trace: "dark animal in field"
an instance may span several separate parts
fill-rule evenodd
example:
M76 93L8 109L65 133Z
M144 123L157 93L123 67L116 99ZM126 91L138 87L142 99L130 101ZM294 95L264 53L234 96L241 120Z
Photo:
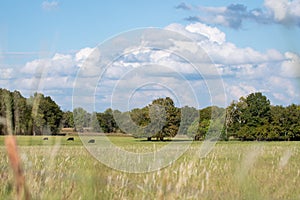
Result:
M69 137L68 139L67 137L67 141L74 141L74 137Z
M43 140L48 140L48 137L44 137Z
M91 139L87 142L90 143L95 143L95 139Z

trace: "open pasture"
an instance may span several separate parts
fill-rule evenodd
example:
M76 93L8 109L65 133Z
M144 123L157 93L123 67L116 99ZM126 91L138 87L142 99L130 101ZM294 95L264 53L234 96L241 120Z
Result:
M192 143L189 149L176 161L169 166L155 172L141 173L136 174L117 171L106 166L91 156L82 144L79 137L74 136L74 141L68 141L66 136L49 136L47 141L41 136L31 137L17 137L19 152L23 166L27 187L33 199L300 199L300 192L299 188L300 182L300 142L218 142L213 149L204 159L197 156L201 142ZM13 176L3 143L4 138L0 136L0 199L14 199L16 195ZM128 137L109 137L112 142L121 148L130 151L139 152L152 151L167 144L169 142L148 142ZM96 138L95 145L100 142ZM110 159L118 159L117 156Z

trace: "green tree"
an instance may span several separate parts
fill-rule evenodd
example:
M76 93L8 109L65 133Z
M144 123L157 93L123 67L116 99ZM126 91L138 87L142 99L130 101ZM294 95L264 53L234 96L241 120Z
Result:
M246 98L242 97L240 98L239 102L233 102L227 109L227 115L226 120L227 130L230 136L233 136L242 140L266 140L268 137L269 125L271 121L271 107L270 102L267 97L263 95L259 92L249 94Z
M211 139L220 139L225 140L226 138L223 132L224 132L224 128L225 110L224 108L220 108L216 106L210 106L200 110L200 117L198 117L188 129L188 135L196 140Z
M84 127L86 127L88 123L89 124L88 120L89 122L89 117L87 111L80 107L79 108L75 108L73 111L73 116L75 128L76 130L82 132Z
M147 126L150 122L149 112L149 108L147 105L146 107L139 109L141 108L136 108L130 111L130 115L133 122L138 126L143 127Z
M0 89L0 134L9 134L7 133L16 134L28 134L29 130L30 122L31 118L30 113L31 113L31 109L27 104L26 99L17 91L11 92L5 89Z
M287 119L288 121L287 114L287 110L285 107L281 106L271 106L271 115L270 132L268 136L268 140L286 140L287 138L287 127L288 124Z
M246 105L244 97L240 98L240 101L232 101L230 105L226 108L226 120L225 124L226 124L227 133L228 137L238 138L237 133L240 129L241 128L243 123L244 123L242 120L242 111L245 109Z
M149 141L151 138L155 138L158 140L164 140L165 137L174 137L177 133L179 128L180 122L180 108L175 107L174 103L172 99L168 97L164 98L160 98L152 101L152 103L145 107L141 109L133 109L130 113L130 119L128 117L124 116L121 121L123 122L122 128L126 127L126 124L131 124L132 120L134 123L133 127L126 128L128 132L128 130L133 133L135 137L146 137ZM128 122L125 121L129 120Z
M51 99L51 97L47 96L46 97L42 94L38 93L35 93L33 97L32 95L29 100L29 103L32 108L32 127L33 135L38 135L45 134L45 130L46 131L50 134L55 134L59 132L60 124L63 114L63 113L60 108L56 103L56 102Z
M27 103L26 98L25 98L21 95L19 91L14 91L12 95L13 99L13 107L14 129L14 133L17 134L23 134L21 135L27 134L29 133L29 129L31 118L31 107L27 105Z
M286 116L287 118L285 128L285 134L286 132L285 139L288 140L299 140L300 138L300 121L299 123L300 115L300 106L298 105L292 104L286 107Z
M199 118L199 112L196 108L187 106L185 106L180 109L181 115L180 127L179 128L178 134L185 135L188 133L188 129L193 123L198 116Z
M14 122L13 117L14 119L13 113L14 115L13 104L13 97L10 91L9 91L5 89L1 89L0 92L1 110L0 109L1 124L0 129L1 127L1 134L13 134L14 126Z
M63 113L60 108L56 103L55 100L54 102L50 96L47 96L43 98L40 104L40 109L41 109L45 119L46 127L49 128L52 134L55 134L59 132L60 124L62 117Z
M265 125L269 123L270 121L271 113L270 108L271 110L270 102L267 98L266 96L262 95L262 93L258 92L257 93L253 93L247 96L246 101L245 101L247 105L246 109L244 111L244 117L247 124L247 125L256 127L261 125Z
M174 103L172 99L168 97L164 98L160 98L153 101L152 102L151 106L155 106L153 107L156 108L151 110L159 109L160 110L162 109L166 112L155 112L157 113L151 116L155 116L158 118L157 123L162 122L163 116L159 116L156 114L161 114L165 113L165 121L163 121L164 125L163 123L161 130L153 132L151 137L154 137L161 140L164 140L164 137L174 137L177 133L179 128L180 122L180 109L176 107L175 107ZM156 124L156 128L160 126Z
M101 132L101 130L99 122L97 117L97 113L95 112L93 112L91 116L91 125L92 131L97 132Z
M100 127L102 131L102 132L107 133L111 133L116 132L118 127L114 118L114 111L110 108L107 109L103 112L105 113L97 113L97 119L99 123Z
M75 127L74 122L73 112L69 111L65 111L67 112L63 112L61 124L63 128L73 128Z

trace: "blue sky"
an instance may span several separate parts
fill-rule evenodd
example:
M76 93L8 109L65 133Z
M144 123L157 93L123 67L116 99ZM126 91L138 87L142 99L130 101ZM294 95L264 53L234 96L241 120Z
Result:
M97 45L123 32L143 27L156 27L172 30L193 38L208 53L223 79L228 102L251 92L260 91L267 95L273 104L283 104L300 103L299 89L300 65L300 4L299 0L285 0L273 1L269 0L229 1L220 0L212 1L198 1L194 0L186 1L164 0L140 1L136 0L124 1L119 0L105 1L73 1L67 0L55 1L0 1L0 81L1 87L20 90L26 97L37 90L51 96L65 109L72 109L72 94L76 75L87 57ZM147 88L149 95L135 95L139 102L136 106L141 106L151 101L151 89ZM100 110L110 106L109 94L96 94L107 98L97 100ZM211 103L207 95L200 104L200 108ZM202 83L193 81L196 88ZM135 57L146 56L143 52ZM199 39L203 33L207 38ZM202 93L198 92L198 98L201 99ZM137 58L134 62L142 62ZM162 89L161 93L167 92ZM155 97L161 96L156 93Z

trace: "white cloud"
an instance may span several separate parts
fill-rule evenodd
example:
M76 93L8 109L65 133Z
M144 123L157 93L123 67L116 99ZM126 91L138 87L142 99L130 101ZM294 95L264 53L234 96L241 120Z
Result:
M168 29L175 30L184 35L188 37L192 36L191 38L202 48L206 51L214 63L224 65L236 65L259 64L269 62L278 62L284 60L284 57L281 53L274 49L271 49L264 53L259 52L249 47L245 48L239 48L234 44L226 41L226 34L215 27L211 27L204 24L199 23L196 23L185 26L175 24L165 27Z
M86 47L88 48L84 48L78 51L75 56L75 60L78 64L78 66L82 66L82 64L90 55L91 57L91 55L95 49L94 48Z
M262 24L269 24L276 23L284 25L293 26L300 26L299 20L300 18L300 0L265 0L262 7L249 10L246 5L240 4L231 4L225 7L224 6L218 7L194 6L183 4L178 5L176 8L181 9L192 12L193 15L191 15L185 19L188 21L193 22L199 22L209 24L220 25L231 28L236 29L242 28L244 21L251 21Z
M0 68L0 79L11 79L13 76L13 69L11 68Z
M228 95L227 95L230 100L235 99L233 100L237 100L241 97L244 96L244 97L251 93L258 91L255 87L252 86L242 82L240 83L236 84L230 84L226 83L225 88L226 86L226 91Z
M253 80L257 79L261 79L260 80L265 78L266 74L272 74L272 72L275 68L274 66L272 70L270 66L268 64L264 63L265 64L256 64L258 65L249 64L241 65L237 66L236 74L235 72L236 77L246 80L249 79Z
M45 1L42 3L42 8L45 10L49 10L47 11L57 9L59 5L58 1Z
M208 41L219 43L217 44L221 44L225 42L226 38L225 33L221 32L218 28L214 27L211 27L201 23L194 23L196 24L191 24L187 26L186 25L186 30L192 33L193 33L201 34L205 36L210 40Z
M183 35L189 38L190 38L195 41L201 41L207 39L207 37L203 35L198 33L194 33L190 31L186 30L186 26L185 26L181 24L174 23L172 24L171 24L165 27L166 30L169 30L174 31Z
M25 65L20 71L23 73L29 74L42 73L44 69L49 67L50 65L50 60L46 59L37 59L26 63Z
M192 39L205 50L212 59L218 71L224 78L226 89L226 93L229 100L236 99L256 91L265 92L272 95L275 99L279 100L280 94L282 93L281 97L287 96L290 102L295 100L296 91L294 85L290 82L286 82L287 85L285 90L274 79L286 75L280 73L280 67L287 65L282 62L287 62L286 57L291 56L295 61L297 57L287 54L283 55L278 51L274 49L270 49L265 52L259 52L249 47L245 48L239 48L234 44L226 41L226 35L216 27L212 27L198 23L185 26L178 24L172 24L166 27L166 29L176 31ZM185 89L175 82L181 79L174 74L179 73L196 87L198 83L203 81L197 71L190 66L190 64L185 62L172 54L171 51L154 51L148 52L138 51L130 52L134 55L128 55L118 61L117 65L107 71L107 78L114 78L120 77L129 70L133 70L148 63L156 63L159 65L169 67L169 69L163 68L150 68L137 76L130 76L130 79L122 80L120 84L127 87L132 87L150 78L153 82L168 84L173 87L175 86L179 88L181 95L185 95ZM173 46L165 50L173 50L175 45L179 53L188 49L191 53L195 52L194 48L189 48L190 43L186 41L175 41ZM202 72L207 75L218 75L215 70L213 74L208 64L207 67L203 67ZM196 90L198 95L203 96L203 90ZM204 80L210 84L217 79L212 78L212 80ZM273 76L274 80L267 80L267 76ZM213 93L214 97L217 97L219 91ZM150 91L147 92L156 93L159 91ZM120 93L122 97L126 94ZM276 82L271 86L272 81ZM123 88L121 91L128 91ZM209 76L204 77L211 79ZM143 95L147 98L147 94ZM115 82L110 83L115 85Z
M24 67L21 70L22 73L31 74L73 74L77 70L75 65L76 65L74 61L72 56L67 54L60 54L56 53L52 58L37 59L26 63Z
M70 55L59 54L55 54L51 61L51 65L49 70L53 72L51 73L55 73L61 75L62 73L67 74L73 74L77 71L76 64L74 61L72 56Z
M281 77L273 75L268 78L267 78L264 80L267 84L269 88L271 93L274 97L276 102L282 104L289 104L297 102L299 102L300 98L299 93L299 84L298 84L291 79Z
M14 84L16 85L23 90L23 89L28 90L32 90L37 89L41 90L60 89L73 88L73 83L74 79L65 76L65 77L52 76L54 77L46 77L38 78L40 77L26 78L21 78L17 80L16 80Z
M225 88L228 101L233 100L257 91L265 91L277 102L282 103L297 102L297 91L294 83L288 79L292 77L300 77L300 59L298 54L287 52L283 54L274 49L270 49L265 52L259 52L250 47L242 48L225 40L227 35L218 28L199 23L194 23L186 26L179 24L171 24L165 29L176 31L191 39L191 41L183 39L176 41L161 41L166 49L149 49L144 41L139 41L141 46L137 46L138 42L134 42L135 46L124 50L124 54L112 63L103 74L105 64L110 64L110 60L103 60L104 53L110 55L110 51L100 52L99 48L84 48L73 54L64 54L56 53L53 57L33 60L25 64L19 71L21 72L14 82L16 89L30 90L36 88L55 93L59 96L63 93L71 94L75 85L77 90L76 94L81 102L88 97L88 103L92 103L89 95L94 95L95 91L98 86L97 94L104 105L109 105L114 87L119 83L118 95L114 97L119 101L123 101L127 93L150 82L167 86L172 92L167 93L185 97L180 104L194 104L190 98L195 94L188 88L192 86L202 107L209 105L211 99L210 94L214 98L225 99L221 94L222 87L215 83L220 74L225 84ZM149 98L162 96L167 91L157 89L157 87L150 87L143 90L137 90L136 96L139 100L138 106L143 102L149 102ZM189 63L184 60L185 56L176 54L175 52L190 56L201 68L200 73ZM15 70L3 68L1 72L0 79L11 78ZM215 65L209 65L205 59L205 51ZM204 50L199 58L193 58L198 56L198 46ZM155 41L159 42L156 35L151 42ZM79 69L79 76L75 77ZM63 101L62 105L69 105ZM211 84L209 88L206 84ZM104 76L100 78L101 73ZM76 77L76 86L74 83Z
M271 12L276 22L281 23L288 25L298 25L299 27L300 13L300 0L275 0L277 1L271 0L265 0L264 4L267 9Z
M300 56L297 54L290 52L286 52L285 54L286 60L282 62L281 68L282 72L282 75L288 77L300 77Z

